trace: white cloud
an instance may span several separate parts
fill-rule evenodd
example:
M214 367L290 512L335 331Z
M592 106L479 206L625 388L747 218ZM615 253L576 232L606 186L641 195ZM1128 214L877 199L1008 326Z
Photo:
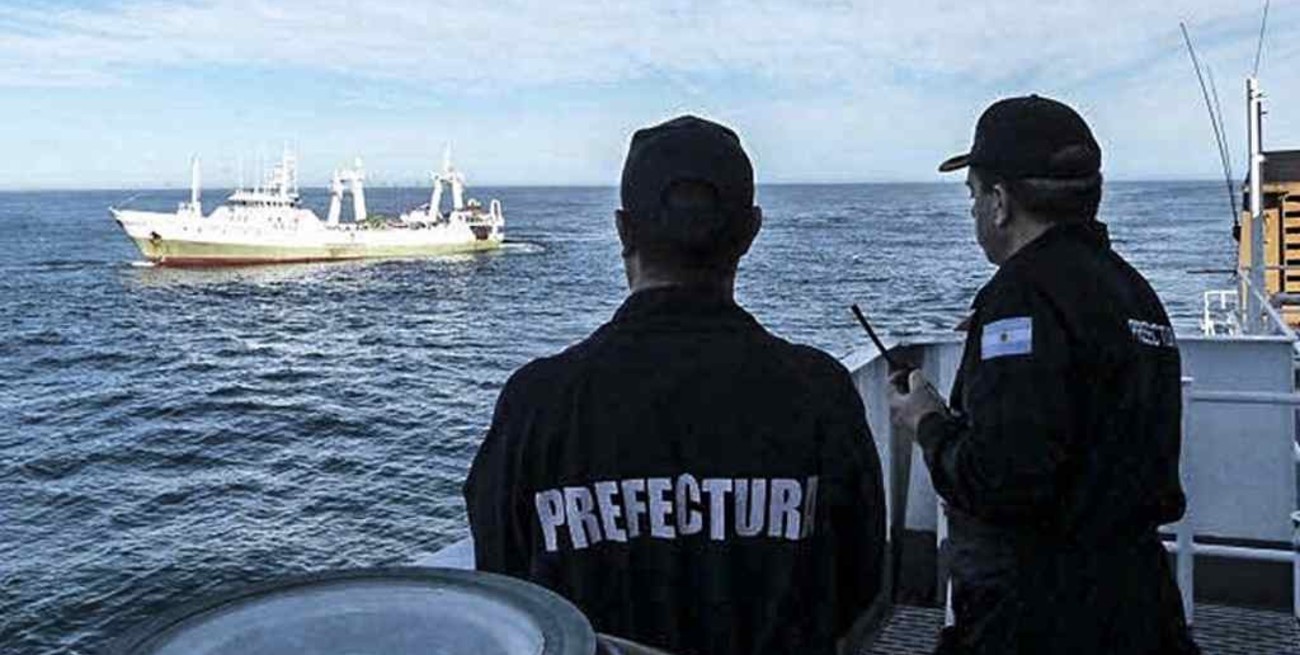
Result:
M710 2L460 2L437 7L413 0L195 0L188 2L125 0L98 8L66 9L0 7L0 86L18 97L50 87L120 90L163 71L247 75L274 94L276 75L325 74L347 81L332 96L333 110L307 116L273 108L281 98L267 97L264 107L242 107L222 125L212 119L181 136L149 132L136 121L110 119L66 138L53 126L46 137L104 158L99 167L137 180L173 174L196 144L230 161L248 144L231 132L260 124L270 133L305 126L292 136L313 148L318 168L361 152L378 167L413 168L446 139L475 144L465 153L479 180L495 181L610 182L631 128L684 110L730 121L743 134L766 180L927 179L937 159L967 145L976 115L999 96L1037 91L1069 100L1089 118L1107 149L1107 170L1121 177L1219 174L1208 125L1176 25L1188 19L1205 59L1214 63L1231 134L1240 152L1240 79L1253 55L1259 13L1253 2L1062 0L836 2L737 0ZM1300 52L1300 2L1274 1L1264 72L1275 107L1300 107L1300 69L1290 64ZM0 168L0 177L28 183L80 178L64 158L54 157L46 168ZM1269 130L1300 144L1300 113L1274 112ZM540 103L511 114L473 111L476 102L490 107L524 92ZM167 168L133 168L131 153L146 141ZM99 151L72 142L99 139L96 132L112 132L115 146ZM420 120L393 116L411 105L418 94ZM168 120L186 121L185 107L171 106ZM86 111L107 112L88 98Z
M928 0L883 3L723 2L555 2L447 3L443 8L416 1L364 2L349 0L237 0L182 3L130 0L105 8L60 10L0 9L0 84L105 83L157 68L220 65L323 70L370 77L514 86L615 82L658 75L700 76L745 74L810 84L886 78L899 73L994 82L1029 74L1074 81L1118 71L1177 44L1177 20L1188 17L1210 32L1251 32L1257 18L1239 4L1212 0L1140 3L1126 2L1009 0L998 4ZM1281 29L1288 7L1275 11L1275 29Z

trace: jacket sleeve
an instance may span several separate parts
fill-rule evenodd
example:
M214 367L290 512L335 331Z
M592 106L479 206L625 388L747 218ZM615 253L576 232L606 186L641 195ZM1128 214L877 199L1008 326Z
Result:
M845 371L837 388L834 418L824 457L825 493L819 501L825 505L819 515L825 523L817 528L832 536L830 558L834 562L836 586L833 594L836 610L833 618L836 634L844 635L870 606L882 589L885 543L885 504L881 464L859 395Z
M508 381L498 399L490 428L474 459L463 489L474 547L476 569L520 577L527 575L529 555L517 516L519 480L518 451L522 446L521 435L513 433L519 418L513 415L515 403L511 399L517 392Z
M916 431L936 490L955 507L994 524L1013 525L1053 521L1058 507L1062 473L1076 432L1076 405L1068 390L1072 387L1069 341L1061 321L1050 303L1031 288L1005 283L980 305L968 348L979 348L979 352L966 354L968 365L964 381L965 414L953 418L934 413L924 418Z

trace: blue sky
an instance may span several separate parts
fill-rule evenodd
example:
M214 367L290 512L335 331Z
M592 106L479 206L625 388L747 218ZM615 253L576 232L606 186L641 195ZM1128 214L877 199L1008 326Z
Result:
M1238 171L1242 168L1243 79L1253 60L1262 3L1227 0L1067 0L815 2L799 0L708 2L515 2L435 3L412 0L99 0L91 2L6 1L0 10L0 188L143 187L186 184L190 154L201 154L207 182L224 186L278 152L286 141L299 151L303 184L324 185L330 170L361 156L374 183L422 184L448 141L472 184L614 184L631 130L687 111L720 120L738 129L753 157L760 182L937 181L936 162L967 147L978 112L997 97L1035 92L1063 99L1080 110L1098 133L1110 179L1216 178L1221 175L1208 121L1177 25L1186 19L1218 85ZM1274 0L1261 74L1273 110L1267 121L1267 145L1300 149L1300 1Z

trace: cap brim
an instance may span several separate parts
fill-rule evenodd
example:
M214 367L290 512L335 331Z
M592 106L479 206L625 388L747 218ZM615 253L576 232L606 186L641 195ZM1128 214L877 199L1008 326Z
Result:
M959 155L950 158L941 163L938 168L939 172L950 172L968 167L970 163L970 153Z

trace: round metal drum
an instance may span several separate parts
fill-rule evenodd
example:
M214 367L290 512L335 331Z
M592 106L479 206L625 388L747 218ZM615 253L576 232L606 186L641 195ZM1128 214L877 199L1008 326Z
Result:
M473 571L423 568L400 568L325 573L268 584L184 606L144 624L120 641L114 651L120 655L395 655L417 654L546 655L592 655L597 650L594 632L585 617L568 601L544 588L512 578Z

